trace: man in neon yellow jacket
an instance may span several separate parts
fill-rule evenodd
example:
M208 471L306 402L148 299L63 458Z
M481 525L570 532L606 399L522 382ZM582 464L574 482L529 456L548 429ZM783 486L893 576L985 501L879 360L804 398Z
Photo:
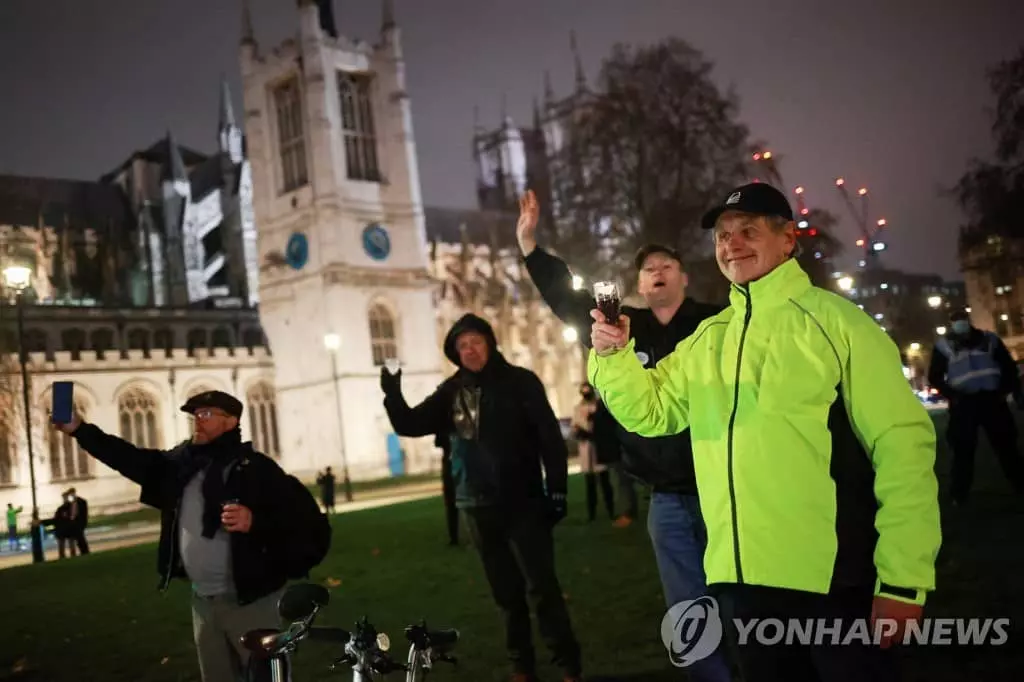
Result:
M611 324L595 309L588 377L618 421L627 429L649 438L691 430L699 496L708 531L705 567L709 585L715 584L728 631L734 617L844 618L844 629L858 619L879 625L871 646L807 648L759 645L749 639L737 650L746 681L791 680L796 664L826 680L893 679L892 660L882 650L899 637L908 620L919 618L927 592L933 590L940 535L937 482L934 472L935 432L930 418L905 381L897 347L869 316L844 298L813 286L793 256L797 246L792 211L781 192L761 182L737 188L704 218L704 228L713 230L717 262L731 283L730 308L707 320L654 368L646 371L631 350L628 317Z

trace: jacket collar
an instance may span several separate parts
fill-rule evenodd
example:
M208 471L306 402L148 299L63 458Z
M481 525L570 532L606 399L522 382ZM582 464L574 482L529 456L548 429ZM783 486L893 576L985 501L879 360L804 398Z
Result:
M744 313L748 305L755 305L760 309L776 307L782 305L811 287L810 279L796 260L790 258L770 272L759 279L743 285L732 284L730 288L730 305Z

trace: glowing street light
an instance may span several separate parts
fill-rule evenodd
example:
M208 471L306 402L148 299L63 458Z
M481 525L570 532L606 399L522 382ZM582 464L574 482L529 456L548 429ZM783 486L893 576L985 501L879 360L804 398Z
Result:
M858 190L858 195L862 196L866 195L868 192L867 188L863 187Z
M942 299L941 296L934 295L936 296L930 296L927 300L928 305L932 308L936 309L940 307L942 303Z
M845 184L845 182L844 178L840 177L841 178L837 178L835 182L836 186L841 187Z
M576 343L578 339L578 333L576 329L572 326L568 326L563 329L562 334L563 340L567 343Z
M799 195L803 194L805 190L803 186L799 186L794 189L795 194Z
M847 276L843 276L838 279L837 284L841 291L850 291L853 287L854 281L852 277Z
M921 346L919 342L914 342L910 344L910 350L915 352L920 350Z
M886 219L882 218L880 218L876 223L878 227L883 227L887 225L887 223Z
M944 326L940 326L936 328L936 333L939 335L945 335L947 332L947 328Z

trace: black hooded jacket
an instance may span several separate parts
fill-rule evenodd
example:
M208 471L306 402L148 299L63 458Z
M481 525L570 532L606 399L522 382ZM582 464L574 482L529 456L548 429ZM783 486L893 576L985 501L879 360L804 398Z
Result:
M648 438L630 432L616 423L618 438L622 446L622 463L625 470L657 492L696 495L697 490L689 428L676 435ZM524 260L530 275L544 300L559 319L578 329L581 343L590 348L591 310L597 306L589 292L573 290L571 274L565 262L538 247ZM723 306L702 303L686 298L670 322L662 325L650 310L623 306L622 313L630 318L630 333L635 342L635 350L645 367L653 367L696 329L703 320L720 312Z
M495 336L489 322L475 315L467 314L457 321L447 335L444 344L445 356L460 368L419 405L410 408L397 385L386 392L384 404L393 428L400 436L415 437L436 434L448 434L457 507L466 508L499 504L514 506L530 501L543 500L547 494L567 492L567 447L543 385L538 377L530 370L510 364L498 350ZM488 361L480 372L472 372L461 366L455 342L461 334L471 331L484 335L489 347Z

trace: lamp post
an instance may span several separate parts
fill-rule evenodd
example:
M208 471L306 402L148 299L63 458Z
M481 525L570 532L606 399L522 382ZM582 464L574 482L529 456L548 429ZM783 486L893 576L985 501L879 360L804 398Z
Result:
M341 345L341 336L332 332L324 335L323 342L331 357L332 367L332 376L336 401L338 428L339 445L341 453L343 471L345 496L347 503L352 501L352 492L344 440L344 431L342 421L342 403L340 393L338 368L337 363L337 354Z
M31 405L27 366L26 345L24 335L24 309L23 296L31 281L31 269L23 265L13 264L3 269L4 286L15 292L17 324L18 348L22 382L24 415L26 432L32 502L32 523L30 533L34 563L42 563L45 559L42 544L41 529L37 499L37 489L34 466L34 457L30 407Z

